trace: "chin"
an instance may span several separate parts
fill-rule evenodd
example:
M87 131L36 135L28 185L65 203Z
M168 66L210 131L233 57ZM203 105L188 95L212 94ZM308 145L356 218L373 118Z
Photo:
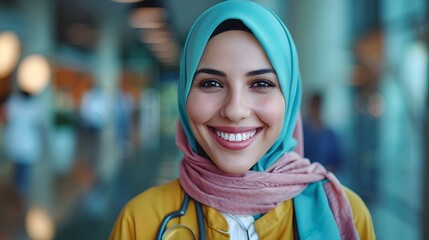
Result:
M241 175L245 174L248 170L250 170L253 165L248 167L246 166L222 166L215 164L217 165L219 169L228 174L235 175Z

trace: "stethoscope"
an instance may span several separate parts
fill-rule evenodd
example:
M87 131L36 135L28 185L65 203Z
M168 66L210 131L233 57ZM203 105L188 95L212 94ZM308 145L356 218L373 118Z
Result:
M190 199L189 195L185 193L184 199L182 203L181 208L177 211L171 213L165 216L160 225L160 227L158 231L156 239L158 240L162 240L167 230L166 227L169 221L174 218L184 216L186 213L189 203ZM205 233L204 217L203 215L201 203L197 201L194 201L196 210L198 227L199 233L199 239L201 240L206 240ZM294 239L299 240L300 238L298 232L295 214L293 217L293 225Z
M177 211L171 213L165 216L161 223L160 227L158 231L156 239L158 240L162 240L164 235L166 231L166 227L169 221L174 218L184 216L187 210L189 203L190 199L189 195L185 193L184 199L182 203L181 208ZM197 201L194 201L196 210L198 227L199 233L199 239L201 240L205 240L205 229L204 220L201 203Z

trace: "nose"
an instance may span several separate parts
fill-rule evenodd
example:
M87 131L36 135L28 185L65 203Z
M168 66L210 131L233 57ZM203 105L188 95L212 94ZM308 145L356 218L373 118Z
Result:
M235 91L233 92L229 92L226 96L223 102L223 105L220 112L221 117L225 118L232 122L237 122L250 116L251 112L251 108L249 104L250 102L248 98L245 93L239 91Z

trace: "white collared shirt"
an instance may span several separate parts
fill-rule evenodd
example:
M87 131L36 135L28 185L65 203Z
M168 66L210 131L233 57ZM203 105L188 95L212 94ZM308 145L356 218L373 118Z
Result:
M256 231L254 225L255 220L253 216L251 215L237 215L226 213L222 213L222 214L228 222L229 228L230 239L240 239L247 240L245 239L253 240L257 240L259 239Z

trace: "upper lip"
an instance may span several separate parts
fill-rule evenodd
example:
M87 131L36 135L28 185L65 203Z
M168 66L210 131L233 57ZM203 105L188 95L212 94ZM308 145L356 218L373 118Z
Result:
M238 133L247 132L255 130L256 130L260 127L244 126L237 127L231 126L211 126L211 128L215 129L222 132L229 133Z

